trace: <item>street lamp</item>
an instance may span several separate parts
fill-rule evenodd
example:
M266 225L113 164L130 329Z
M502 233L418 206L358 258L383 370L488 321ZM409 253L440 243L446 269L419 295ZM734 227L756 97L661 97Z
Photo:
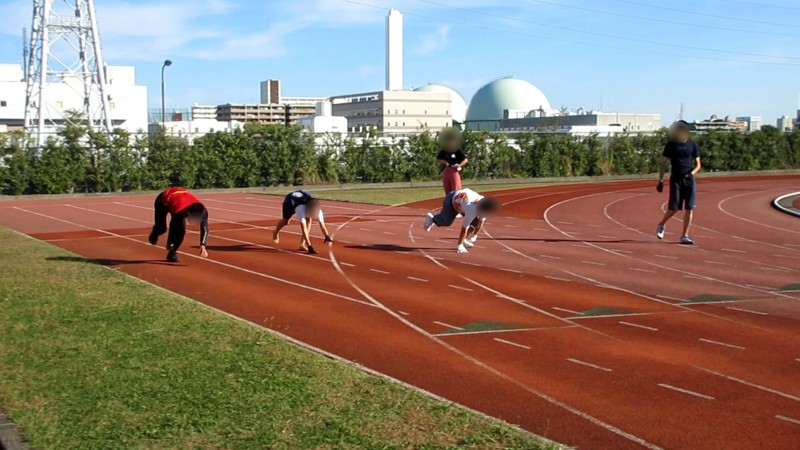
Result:
M166 116L165 111L165 68L172 65L172 61L168 59L164 61L161 70L161 118L162 126L165 126L165 120Z

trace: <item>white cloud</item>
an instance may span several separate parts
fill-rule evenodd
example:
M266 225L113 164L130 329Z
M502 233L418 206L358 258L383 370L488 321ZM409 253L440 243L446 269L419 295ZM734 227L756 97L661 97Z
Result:
M431 55L446 49L449 45L449 41L450 25L443 25L433 32L423 34L419 36L419 44L415 51L415 53L422 55Z

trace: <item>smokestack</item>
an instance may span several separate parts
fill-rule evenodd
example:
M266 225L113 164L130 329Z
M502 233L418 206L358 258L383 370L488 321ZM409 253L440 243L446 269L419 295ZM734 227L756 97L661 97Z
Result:
M386 19L386 90L393 91L403 89L403 16L401 12L395 9L391 9Z

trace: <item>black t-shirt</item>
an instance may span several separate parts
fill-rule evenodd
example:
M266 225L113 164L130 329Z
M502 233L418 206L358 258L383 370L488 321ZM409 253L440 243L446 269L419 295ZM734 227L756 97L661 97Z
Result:
M312 197L311 193L307 191L298 190L287 195L287 199L291 202L292 206L296 208L298 206L307 204Z
M676 179L682 179L694 169L694 163L696 159L700 157L700 152L697 144L690 140L683 143L669 142L666 145L662 157L669 158L671 166L671 178Z
M441 160L448 161L448 165L461 164L468 156L460 149L452 153L445 150L441 150L437 156L437 159Z

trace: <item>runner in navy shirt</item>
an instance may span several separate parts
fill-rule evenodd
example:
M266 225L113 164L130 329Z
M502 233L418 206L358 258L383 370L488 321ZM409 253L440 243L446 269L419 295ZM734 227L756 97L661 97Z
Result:
M681 243L692 246L695 242L688 236L693 217L693 211L696 206L696 185L695 176L702 168L699 148L695 142L689 139L690 129L689 124L682 120L675 123L671 128L671 140L665 146L660 167L659 180L657 188L658 192L663 192L664 186L664 179L667 162L671 167L668 208L657 228L657 237L662 240L665 234L665 223L680 210L685 210Z
M309 254L315 254L317 253L312 244L310 238L310 231L314 216L318 219L320 228L325 237L325 243L333 243L324 221L324 217L319 200L313 198L310 192L299 190L290 193L286 195L282 204L282 217L276 225L273 235L273 239L275 243L280 243L279 234L281 230L287 225L292 217L296 214L300 223L301 231L301 241L300 246L302 250L307 250Z

